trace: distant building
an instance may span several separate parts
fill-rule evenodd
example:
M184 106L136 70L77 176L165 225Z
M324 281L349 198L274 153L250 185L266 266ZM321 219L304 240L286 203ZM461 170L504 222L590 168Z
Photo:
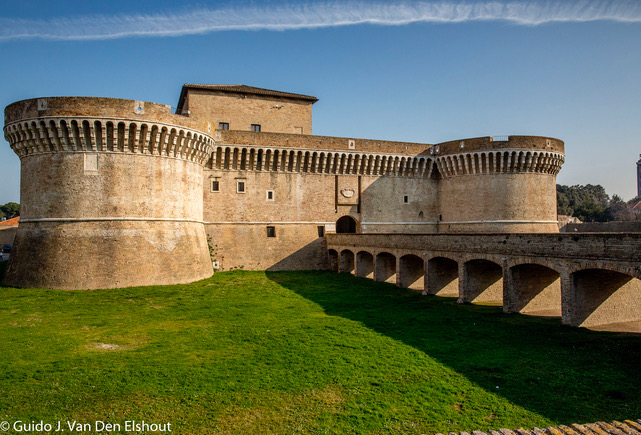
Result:
M637 161L637 196L641 196L641 153L639 161Z

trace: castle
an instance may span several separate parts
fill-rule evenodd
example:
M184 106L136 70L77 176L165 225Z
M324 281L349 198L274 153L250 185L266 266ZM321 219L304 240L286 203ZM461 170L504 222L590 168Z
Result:
M5 108L5 137L21 160L21 219L4 283L11 286L71 289L119 288L128 286L187 283L210 276L214 270L245 269L285 270L330 268L325 233L394 233L417 234L448 233L556 233L556 176L564 160L564 143L558 139L530 136L486 137L427 144L312 135L312 107L316 97L239 85L184 85L174 114L169 106L142 101L86 97L35 98L14 103Z

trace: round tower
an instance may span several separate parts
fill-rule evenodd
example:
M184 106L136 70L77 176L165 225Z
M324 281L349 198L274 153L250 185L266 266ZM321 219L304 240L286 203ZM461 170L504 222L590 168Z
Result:
M12 286L69 289L88 289L184 283L208 277L212 272L203 222L202 190L203 166L211 154L213 140L203 132L208 128L195 119L172 114L169 106L130 100L77 97L57 97L25 100L12 104L5 109L5 137L21 160L21 219L3 284Z
M559 139L529 136L505 136L501 137L485 137L452 141L432 146L429 151L435 156L440 176L439 187L439 232L486 232L491 233L530 232L558 232L556 194L556 177L564 160L564 143Z

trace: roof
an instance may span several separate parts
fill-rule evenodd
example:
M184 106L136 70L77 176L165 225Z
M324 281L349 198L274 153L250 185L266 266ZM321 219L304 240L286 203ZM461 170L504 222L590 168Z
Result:
M19 222L20 218L19 216L17 217L1 221L0 222L0 226L17 226Z
M312 104L318 101L318 98L308 95L284 92L273 90L242 85L230 85L198 84L184 84L182 89L177 108L180 111L183 105L187 89L196 89L223 92L236 93L284 98L308 101L312 101Z

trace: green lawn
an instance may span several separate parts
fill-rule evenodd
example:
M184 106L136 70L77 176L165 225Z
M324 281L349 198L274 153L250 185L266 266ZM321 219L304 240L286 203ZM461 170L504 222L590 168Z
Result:
M502 314L500 308L457 304L454 299L422 296L382 283L326 272L233 272L217 273L210 279L187 285L88 291L64 291L0 288L0 420L106 422L121 423L128 419L172 424L173 433L423 433L541 426L641 417L641 337L562 327L560 321Z

